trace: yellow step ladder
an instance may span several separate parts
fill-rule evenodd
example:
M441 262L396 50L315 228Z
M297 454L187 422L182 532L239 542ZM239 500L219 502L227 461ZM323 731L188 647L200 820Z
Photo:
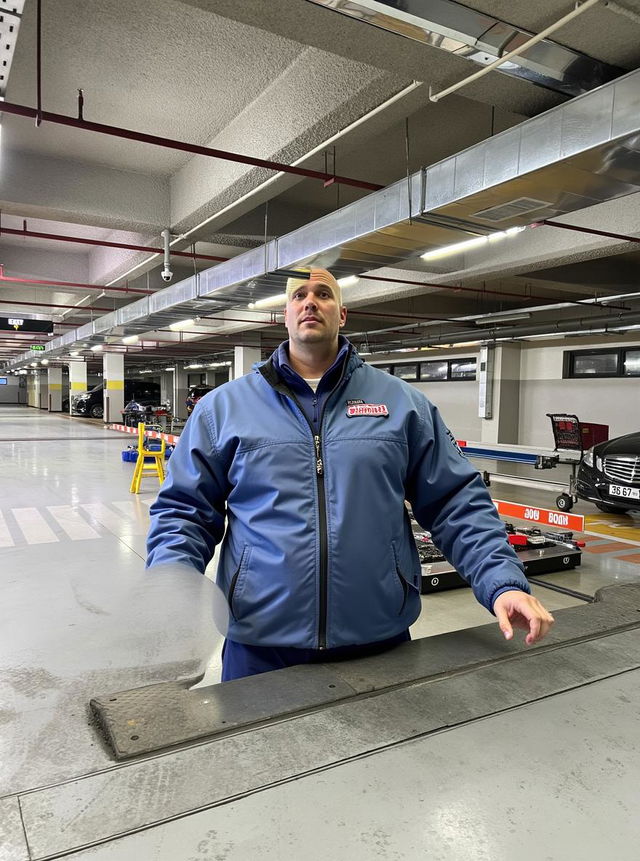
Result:
M130 493L139 493L143 474L154 473L157 477L161 485L165 479L164 466L166 443L163 437L161 440L161 446L159 451L151 451L145 447L145 423L138 423L138 445L137 449L138 455L130 488ZM145 458L153 458L153 462L146 462Z

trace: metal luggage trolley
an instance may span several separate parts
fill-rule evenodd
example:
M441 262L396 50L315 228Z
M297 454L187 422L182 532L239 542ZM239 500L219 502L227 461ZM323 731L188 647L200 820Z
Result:
M581 460L584 454L583 441L583 433L580 421L576 415L570 414L551 414L547 414L551 421L554 440L555 450L579 451ZM578 500L576 489L576 472L579 462L571 461L571 475L568 488L569 492L563 492L556 497L557 508L562 511L569 511Z

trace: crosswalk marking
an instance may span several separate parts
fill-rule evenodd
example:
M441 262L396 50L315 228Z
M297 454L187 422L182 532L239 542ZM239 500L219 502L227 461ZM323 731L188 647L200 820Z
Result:
M27 543L31 545L33 544L50 543L58 542L58 537L53 531L37 508L33 507L27 507L25 508L16 508L12 509L13 515Z
M149 530L149 513L146 507L142 508L137 501L128 501L126 502L113 502L112 505L120 510L128 520L132 521L142 526L145 533Z
M89 503L87 504L81 504L81 508L85 510L89 515L115 534L141 535L146 533L148 529L148 524L117 514L105 504L99 503Z
M9 547L14 546L14 542L2 513L0 511L0 548L5 547Z
M149 526L148 506L152 503L136 497L136 500L68 505L55 505L38 507L5 508L0 511L0 549L19 546L72 541L94 540L111 534L123 538L147 534Z
M59 506L46 506L49 512L71 540L82 540L93 539L101 537L99 533L92 527L87 522L73 506L65 505Z

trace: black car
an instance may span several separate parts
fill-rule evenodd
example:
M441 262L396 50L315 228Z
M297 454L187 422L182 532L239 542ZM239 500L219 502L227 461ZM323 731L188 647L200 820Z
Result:
M600 510L611 513L624 513L631 509L640 511L640 432L635 432L597 444L586 452L578 468L576 490L579 497L593 502Z
M205 384L198 385L190 386L185 402L188 416L190 416L196 404L204 395L213 390L213 387Z
M71 405L73 414L96 418L103 418L104 411L103 400L104 384L100 383L91 390L73 395ZM124 380L124 404L134 400L144 406L160 406L160 384L141 380Z

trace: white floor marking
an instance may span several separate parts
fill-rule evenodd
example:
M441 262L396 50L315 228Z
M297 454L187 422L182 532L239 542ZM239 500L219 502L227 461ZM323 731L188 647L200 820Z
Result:
M49 543L58 542L58 538L46 521L43 516L35 507L29 507L25 508L15 508L11 510L18 525L24 536L26 543L30 545L44 543Z
M144 523L146 529L148 529L149 523L149 516L148 509L140 507L137 502L129 501L124 502L114 502L110 504L119 509L129 519L141 524Z
M83 540L100 538L101 536L94 528L90 526L77 510L72 506L64 505L62 506L47 506L47 509L71 540Z
M89 515L115 534L119 536L126 535L139 535L146 534L148 528L148 524L117 514L105 504L99 503L81 504L81 506Z
M10 533L5 520L1 512L0 513L0 548L5 547L10 547L14 546L14 542L12 537Z

